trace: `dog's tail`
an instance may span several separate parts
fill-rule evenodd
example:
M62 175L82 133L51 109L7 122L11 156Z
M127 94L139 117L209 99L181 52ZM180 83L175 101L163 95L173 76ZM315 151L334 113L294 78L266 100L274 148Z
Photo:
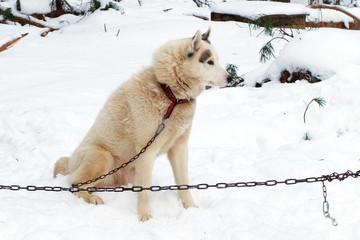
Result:
M59 173L63 175L65 175L69 174L69 162L70 158L68 157L61 157L55 164L53 177L55 178Z

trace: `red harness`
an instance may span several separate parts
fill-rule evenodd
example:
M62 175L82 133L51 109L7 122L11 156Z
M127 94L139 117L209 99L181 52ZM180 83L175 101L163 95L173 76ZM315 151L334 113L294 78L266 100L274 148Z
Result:
M176 104L181 103L186 103L192 100L193 99L187 100L189 99L176 99L176 98L169 86L168 86L165 84L161 84L161 86L163 90L166 95L172 102L163 118L165 120L169 118L173 110L176 105Z

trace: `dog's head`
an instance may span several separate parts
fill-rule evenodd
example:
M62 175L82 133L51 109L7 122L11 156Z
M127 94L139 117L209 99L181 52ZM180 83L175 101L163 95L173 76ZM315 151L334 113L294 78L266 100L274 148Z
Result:
M154 55L154 70L159 82L164 83L168 85L177 92L188 97L195 97L203 90L206 85L223 87L232 81L232 77L220 66L216 52L209 42L209 36L212 28L210 28L202 35L199 29L193 37L185 39L170 41L158 50Z
M211 28L210 28L202 35L199 29L191 39L185 52L185 56L183 64L183 68L187 70L190 77L194 77L201 81L204 85L217 86L222 87L227 85L228 83L232 81L232 77L221 67L218 61L218 56L215 50L211 45L209 39Z

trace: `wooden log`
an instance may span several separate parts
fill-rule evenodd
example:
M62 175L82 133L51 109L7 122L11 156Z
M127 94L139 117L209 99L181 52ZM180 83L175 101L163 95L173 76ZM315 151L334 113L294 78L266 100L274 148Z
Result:
M22 24L22 26L27 24L42 28L46 28L46 26L36 22L29 20L31 19L26 19L21 17L15 16L13 16L10 21L19 23L21 26ZM0 11L0 15L4 15L4 12L1 8Z
M359 24L357 24L353 22L349 22L347 27L344 22L334 22L330 21L332 22L306 22L306 27L315 28L325 27L326 28L335 28L346 29L350 29L359 30L360 28Z
M273 15L263 16L268 18L273 26L273 27L284 28L290 28L301 29L305 29L305 24L306 14L287 15L281 14L278 15Z
M33 21L31 20L19 17L16 17L16 16L10 20L13 22L16 22L23 26L27 24L35 26L41 28L46 28L48 27L44 25Z
M286 14L270 15L262 16L254 20L244 17L239 15L227 14L212 12L211 15L211 20L214 21L235 21L248 23L252 23L257 22L261 23L261 21L256 21L262 18L268 18L271 23L274 27L285 28L292 28L303 29L307 26L305 26L305 22L306 14L284 15Z
M229 14L225 14L221 13L211 12L211 20L214 21L235 21L249 23L253 22L253 20L237 15Z
M51 12L47 14L46 15L46 16L52 18L56 18L65 14L74 14L74 12L67 12L63 10L56 10Z
M316 9L329 9L339 11L347 15L352 18L357 22L360 23L360 19L358 18L354 15L350 13L345 10L335 6L320 5L316 5L312 4L308 6L311 8Z
M31 14L31 16L39 20L45 20L45 15L43 14L38 14L34 13L36 14Z
M28 35L28 33L24 33L26 34L23 34L19 37L6 43L1 46L0 47L0 52L4 51L12 47L13 46L18 42L24 37Z
M347 26L346 27L344 22L318 22L320 23L312 22L307 22L306 25L308 27L326 27L341 28L345 29L347 28L356 30L360 30L360 19L354 15L350 13L345 10L335 6L319 5L314 5L312 4L308 7L315 9L328 9L335 10L341 12L354 19L354 22L349 22L348 27Z
M13 16L10 21L19 23L19 24L23 26L27 24L35 26L41 28L49 28L49 27L40 23L34 21L29 18L30 19L28 19L21 17L17 16ZM0 15L4 15L4 11L0 9ZM52 30L56 30L58 29L54 29ZM6 20L5 21L6 23Z
M305 80L309 82L310 83L316 83L322 81L322 79L318 76L312 74L309 70L301 69L294 71L291 73L287 70L285 68L285 70L281 72L281 75L279 81L282 83L293 83L299 80Z

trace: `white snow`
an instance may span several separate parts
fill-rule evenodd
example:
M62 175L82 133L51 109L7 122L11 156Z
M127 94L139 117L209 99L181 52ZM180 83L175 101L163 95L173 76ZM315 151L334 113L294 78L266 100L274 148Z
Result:
M328 9L309 9L309 16L307 16L307 21L318 22L344 22L346 25L350 22L354 22L353 18L339 11ZM360 8L348 7L340 7L344 10L352 14L358 18L360 18Z
M254 20L261 16L266 15L275 15L282 14L287 15L308 14L309 12L307 7L301 4L295 3L267 2L268 1L246 1L228 0L228 1L216 4L212 6L212 11L218 13L226 13L230 14L239 15L246 18Z
M259 49L270 38L262 35L256 37L261 30L249 30L248 25L231 22L207 22L175 11L163 12L163 8L152 5L163 2L166 9L168 1L144 1L140 8L135 1L127 0L120 3L125 8L125 15L113 10L96 12L84 18L71 19L74 24L67 25L43 38L39 34L44 30L33 27L13 25L0 25L0 40L26 32L30 33L12 48L0 53L0 185L67 186L67 176L51 177L54 164L59 157L70 154L86 133L109 94L132 75L151 63L152 53L162 44L171 39L190 37L199 29L203 31L212 26L211 40L219 55L221 64L232 63L238 66L240 74L252 74L259 79L272 73L275 79L278 70L291 67L309 67L312 71L329 75L325 81L315 84L300 81L293 84L281 84L274 80L260 88L253 88L251 81L241 88L207 90L199 97L190 141L189 172L191 184L204 183L253 181L320 176L328 173L360 169L360 90L359 31L324 29L303 31L282 50L276 52L277 58L266 64L259 63ZM330 220L324 218L322 211L323 196L321 183L303 184L287 186L191 191L199 208L184 210L176 192L152 193L151 204L153 219L143 223L137 220L136 193L100 193L106 204L101 206L90 205L70 193L34 192L0 190L0 239L11 240L134 239L139 240L176 239L199 240L211 239L236 240L282 240L357 239L360 235L360 196L359 179L349 179L342 182L336 181L327 184L330 213L339 223L339 227L333 227ZM174 183L170 165L164 156L159 156L154 167L153 185L168 185ZM311 99L322 96L328 103L322 109L312 103L307 114L307 125L302 120L306 105ZM285 45L283 41L274 41L275 48L280 49ZM186 10L192 1L182 1ZM311 137L311 142L303 139L306 133Z
M51 0L20 0L21 8L21 12L25 14L35 14L33 13L41 14L45 14L50 12L51 10Z
M10 35L10 36L3 38L5 39L0 39L0 46L4 46L3 45L12 41L16 39L21 37L23 35L19 34L13 34L15 35Z
M328 29L323 29L307 31L298 36L283 48L279 56L267 67L261 67L261 70L257 69L245 75L246 83L250 86L267 78L275 80L280 78L280 73L286 69L291 72L301 69L305 69L310 71L315 75L320 76L326 79L342 71L346 72L350 69L357 69L360 64L360 54L353 54L356 53L360 53L360 46L359 42L360 38L360 31L351 31L339 29ZM259 71L264 71L264 74L259 74Z

